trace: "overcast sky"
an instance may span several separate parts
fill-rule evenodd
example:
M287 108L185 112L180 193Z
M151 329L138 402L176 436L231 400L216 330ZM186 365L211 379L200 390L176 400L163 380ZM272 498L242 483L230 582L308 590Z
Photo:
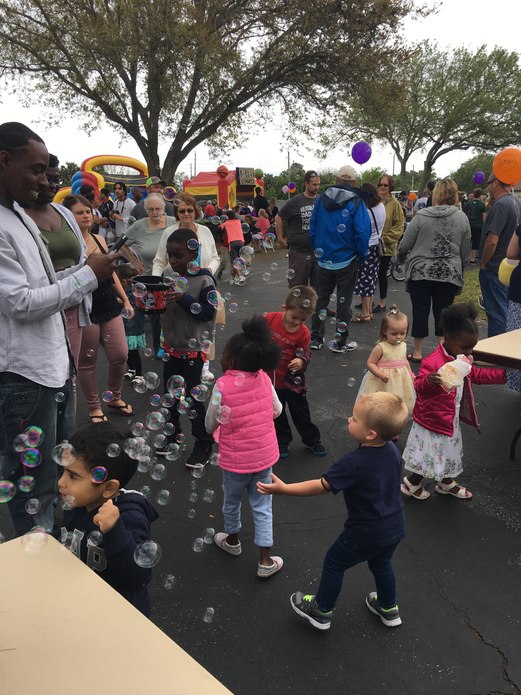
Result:
M492 48L496 45L511 50L519 50L519 0L508 0L496 6L488 0L445 0L439 7L437 15L431 16L424 21L404 24L403 30L411 41L434 39L443 47L455 47L463 43L468 48L473 49L485 44ZM122 154L142 160L139 150L131 140L120 143L120 137L106 125L101 125L94 135L87 136L80 125L71 120L63 120L59 127L49 128L39 121L41 110L41 96L35 96L35 107L23 108L15 98L4 98L0 104L0 122L15 120L24 122L45 138L49 151L58 155L61 162L72 161L79 163L88 157L99 154ZM276 174L287 168L288 152L279 146L281 136L275 123L270 132L253 137L220 161L211 160L203 144L197 148L197 171L213 171L222 161L229 166L261 167L265 172ZM337 168L346 163L352 163L346 144L345 149L339 148L325 160L317 160L306 146L290 152L290 160L300 162L306 168ZM445 155L438 161L435 172L439 175L446 175L471 156L468 151ZM365 167L379 166L392 172L393 158L391 149L375 151ZM190 165L194 166L194 152L182 164L179 170L190 174ZM417 170L422 168L422 157L419 153L410 160L410 165ZM165 157L167 148L165 143L160 149L160 156Z

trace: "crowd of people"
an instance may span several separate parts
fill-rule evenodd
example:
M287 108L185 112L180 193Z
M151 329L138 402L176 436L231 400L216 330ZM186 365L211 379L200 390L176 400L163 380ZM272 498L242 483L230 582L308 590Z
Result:
M471 384L501 384L508 379L504 369L479 368L472 363L472 350L478 339L477 309L472 302L454 303L471 263L479 258L481 286L490 336L521 327L521 269L514 268L508 290L497 278L502 259L521 259L521 208L508 186L491 174L487 183L493 203L485 216L478 250L471 222L476 214L462 211L455 181L440 179L407 224L390 175L359 187L359 174L350 164L339 168L335 183L320 193L320 176L312 170L305 173L303 190L280 208L257 190L252 206L221 212L211 200L205 204L206 226L196 198L182 192L170 211L161 193L161 179L148 178L146 199L136 204L127 197L124 183L116 184L114 202L107 193L97 216L88 196L70 195L59 205L52 203L59 183L58 162L38 135L20 123L0 124L0 253L5 278L0 288L0 336L1 500L8 503L16 535L54 530L58 538L140 610L149 615L151 525L158 514L142 494L124 490L139 466L150 467L159 455L171 463L184 457L182 426L187 414L194 444L183 465L192 470L202 469L214 456L223 473L224 530L214 535L215 546L232 556L241 555L241 504L245 491L252 511L259 558L255 573L264 580L282 570L283 558L273 554L272 494L307 496L343 492L348 514L345 527L326 555L316 595L298 591L291 596L292 609L319 630L328 630L346 569L366 561L376 583L365 604L388 628L401 625L391 558L404 535L403 498L425 502L431 495L424 480L434 480L434 492L467 501L473 493L457 480L463 471L460 420L478 426ZM273 465L289 456L293 436L288 413L305 447L318 457L326 456L326 443L310 412L306 371L313 352L324 347L329 324L335 327L326 344L331 352L345 354L359 347L352 338L358 324L372 322L381 313L376 339L347 429L358 448L344 455L321 478L288 485L272 472ZM261 302L220 349L222 376L215 381L208 364L215 347L215 325L224 302L217 283L224 268L216 246L225 246L231 260L230 283L241 286L255 252L248 242L271 227L281 247L288 249L288 292L280 311L265 313ZM163 392L144 426L123 434L109 422L107 414L131 418L134 407L120 397L125 373L132 378L136 391L147 390L139 352L146 346L144 312L139 308L140 277L162 277L166 311L152 315L153 356L162 355ZM407 289L411 299L414 351L406 352L409 321L405 307L387 306L387 268L395 254L405 262ZM89 426L75 430L76 376L88 405ZM95 366L101 344L109 362L106 386L100 397ZM422 355L432 307L438 346L429 356ZM413 421L402 456L396 442L411 416ZM92 231L94 226L125 242L121 249L110 251L110 236ZM510 372L508 385L521 391L519 373ZM360 296L359 314L351 310L354 295ZM57 493L61 508L58 525L55 520ZM421 362L417 376L410 367Z

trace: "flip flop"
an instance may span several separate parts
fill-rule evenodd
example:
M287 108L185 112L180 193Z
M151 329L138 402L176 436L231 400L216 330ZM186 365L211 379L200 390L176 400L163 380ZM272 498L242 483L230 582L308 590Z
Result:
M435 487L435 491L439 494L446 495L450 495L455 497L459 499L471 499L473 495L466 487L458 485L454 480L448 485L444 484L440 482ZM458 488L457 492L454 491L454 488Z
M106 415L102 414L103 415L90 415L88 416L91 423L92 424L98 424L105 423L109 422L108 417L107 419Z
M123 404L117 405L111 403L107 403L107 406L117 411L121 414L127 417L133 415L134 413L133 409L131 405L125 402L121 403Z
M360 314L351 319L352 324L353 323L358 323L369 322L373 320L373 319L372 315L363 316Z
M417 358L413 356L413 353L409 353L408 355L407 353L407 358L410 362L417 363L421 363L421 362L423 358Z

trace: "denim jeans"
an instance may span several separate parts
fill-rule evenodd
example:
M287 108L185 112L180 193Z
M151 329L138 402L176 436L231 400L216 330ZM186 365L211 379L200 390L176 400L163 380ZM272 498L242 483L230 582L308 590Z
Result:
M0 388L0 431L1 477L16 485L19 478L24 475L32 475L36 481L33 489L27 493L17 490L16 494L8 504L17 537L22 535L37 525L52 531L53 523L53 502L56 496L57 486L57 464L53 461L51 453L57 442L70 438L74 432L75 424L73 391L70 379L62 388L48 388L14 375L12 380L8 372L1 375ZM13 445L15 438L30 426L40 427L43 431L43 441L37 447L41 455L41 463L33 468L28 468L23 465L20 453L15 451ZM38 512L32 516L25 511L26 500L36 498L40 504ZM59 393L63 394L63 400L57 401L55 396Z
M347 569L366 561L374 577L378 599L383 608L392 608L396 603L396 585L391 560L398 543L386 546L372 546L360 545L350 542L343 532L328 551L325 557L319 586L316 596L316 600L320 610L326 612L334 608L342 587L344 574Z
M482 268L479 272L479 279L483 297L483 300L488 321L488 337L492 337L506 332L506 327L508 303L508 288L500 282L497 274L487 268Z
M253 513L255 532L254 543L259 547L267 548L273 546L272 495L262 495L257 492L256 486L257 482L271 483L271 467L252 474L230 472L223 469L223 481L224 497L223 510L226 534L237 534L241 529L241 505L245 488L248 495L248 500Z

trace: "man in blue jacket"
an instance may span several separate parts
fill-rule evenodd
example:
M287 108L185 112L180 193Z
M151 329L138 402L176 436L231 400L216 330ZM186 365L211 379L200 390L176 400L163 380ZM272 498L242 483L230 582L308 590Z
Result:
M327 189L315 204L310 222L310 239L318 265L317 274L317 289L318 299L315 313L312 320L311 341L311 349L320 350L324 341L326 313L328 303L336 288L337 300L336 336L329 344L330 351L343 353L357 348L356 342L348 340L348 330L351 317L351 303L359 266L367 256L369 239L371 235L371 223L366 207L360 196L360 190L355 187L357 174L351 165L343 165L336 176L336 184Z

